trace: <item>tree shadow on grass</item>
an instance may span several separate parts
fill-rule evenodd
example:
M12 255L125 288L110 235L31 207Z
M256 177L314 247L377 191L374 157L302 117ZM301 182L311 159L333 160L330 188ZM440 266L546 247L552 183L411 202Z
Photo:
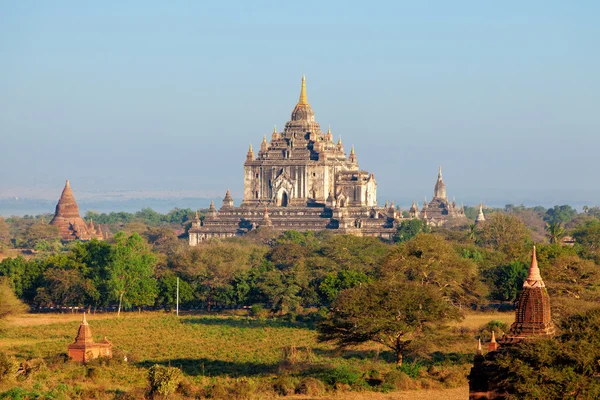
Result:
M361 360L383 360L389 362L395 362L395 356L393 352L386 350L377 352L377 350L366 350L344 349L332 349L312 348L312 352L320 356L330 358L356 359Z
M264 319L266 320L247 318L229 318L207 317L196 317L192 318L187 318L182 320L182 324L199 324L209 326L226 326L234 328L283 328L281 327L290 328L294 328L311 329L311 326L302 322L292 322L279 319Z
M156 364L180 368L184 374L191 376L217 376L246 377L277 373L278 364L271 364L248 362L237 362L218 360L203 358L194 359L188 358L179 358L177 359L156 361L150 360L136 363L137 367L149 368Z

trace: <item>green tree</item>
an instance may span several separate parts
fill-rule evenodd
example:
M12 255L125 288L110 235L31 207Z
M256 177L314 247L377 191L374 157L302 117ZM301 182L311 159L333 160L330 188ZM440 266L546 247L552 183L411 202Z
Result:
M556 221L551 222L546 222L546 228L547 234L551 244L559 243L562 238L566 235L566 231L564 227L562 222Z
M10 235L9 226L6 222L4 218L0 217L0 253L6 246L7 248L10 244Z
M395 243L396 242L404 242L410 240L420 233L427 233L431 231L425 220L417 219L410 219L408 220L403 220L398 227L393 239Z
M338 295L342 291L356 286L361 284L370 282L371 280L363 271L343 270L336 273L331 272L324 277L319 286L319 291L325 304L331 303Z
M10 281L6 278L0 278L0 321L8 316L25 312L27 308L16 296L11 286L10 285Z
M528 272L528 265L519 261L515 261L506 265L500 265L485 271L485 276L492 288L491 293L491 297L496 300L505 301L515 301L521 289Z
M600 220L593 219L588 221L587 221L582 225L576 228L573 232L573 236L576 241L579 253L584 257L593 259L598 263L600 260Z
M140 306L153 304L156 295L157 289L156 281L153 277L153 268L156 262L156 258L150 251L146 243L139 235L135 233L128 237L122 232L120 232L114 236L115 243L113 249L113 255L111 263L108 266L108 288L114 299L118 301L118 317L120 313L123 304Z
M577 215L577 211L568 205L564 205L560 206L555 206L547 210L544 215L543 219L549 224L559 224L563 225L567 223Z
M501 351L500 355L487 363L498 372L497 377L508 394L507 398L512 399L595 399L600 398L600 382L598 378L600 371L600 309L596 308L589 311L576 314L562 319L558 327L562 333L559 337L538 340L507 348Z
M477 266L472 260L463 258L446 240L435 234L425 234L421 233L411 240L402 244L387 260L380 269L380 275L382 279L390 280L394 279L407 280L422 286L437 289L445 299L456 306L466 306L478 302L481 297L485 295L486 290L478 274Z
M486 218L486 223L482 226L477 243L501 252L506 255L507 259L518 259L523 257L529 251L531 239L529 231L523 222L517 217L513 215L505 213L498 212L490 215Z
M398 365L402 365L403 356L412 340L423 335L435 325L451 320L456 320L460 318L459 310L442 299L439 291L411 283L400 283L392 281L378 281L370 284L364 284L341 292L332 305L327 319L319 324L320 340L335 342L342 347L356 345L370 341L380 343L391 349L396 356Z

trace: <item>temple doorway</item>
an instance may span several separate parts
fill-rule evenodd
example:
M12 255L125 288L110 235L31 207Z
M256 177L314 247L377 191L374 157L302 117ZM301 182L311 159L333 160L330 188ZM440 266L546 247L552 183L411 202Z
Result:
M280 201L280 206L285 207L287 207L288 203L288 196L286 192L283 192Z

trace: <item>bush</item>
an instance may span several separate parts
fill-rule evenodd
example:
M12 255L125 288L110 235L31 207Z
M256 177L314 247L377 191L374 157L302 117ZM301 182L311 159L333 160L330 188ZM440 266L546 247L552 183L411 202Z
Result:
M388 373L384 376L384 381L386 386L390 386L398 390L408 390L415 389L416 385L414 381L404 372L399 370L395 370Z
M19 364L17 360L13 357L6 354L0 351L0 382L6 382L10 381L15 378L19 368Z
M179 384L183 379L183 375L180 369L173 367L166 367L155 363L149 370L148 378L150 385L150 392L153 394L157 394L167 396L174 393L177 389Z
M252 305L249 312L250 312L250 316L262 319L266 318L268 311L260 304L255 304L253 305Z
M295 390L296 382L292 377L284 375L276 378L273 384L273 389L275 393L282 396L286 396L294 394Z
M353 387L365 387L366 383L363 378L361 374L357 372L352 370L345 366L340 366L333 369L326 371L321 374L322 379L325 384L334 388L338 388L342 385L347 385Z
M415 379L419 377L422 366L418 361L411 363L404 362L401 366L397 367L398 370L403 372L408 376L413 379Z
M295 389L295 393L298 394L313 396L320 396L324 394L326 390L325 386L323 382L315 378L309 377L302 379Z

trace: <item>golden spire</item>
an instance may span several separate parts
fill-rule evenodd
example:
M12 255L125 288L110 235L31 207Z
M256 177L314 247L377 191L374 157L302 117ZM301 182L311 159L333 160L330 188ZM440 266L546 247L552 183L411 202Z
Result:
M251 143L249 146L249 148L248 152L251 153L253 152L253 148Z
M277 134L276 124L275 126L274 124L274 128L273 133L276 134Z
M298 105L308 105L307 97L306 92L306 79L304 74L302 77L302 83L300 96L299 100Z
M355 154L354 145L352 145L350 154L353 155Z
M328 130L327 134L331 134L331 129L329 124L328 126Z

